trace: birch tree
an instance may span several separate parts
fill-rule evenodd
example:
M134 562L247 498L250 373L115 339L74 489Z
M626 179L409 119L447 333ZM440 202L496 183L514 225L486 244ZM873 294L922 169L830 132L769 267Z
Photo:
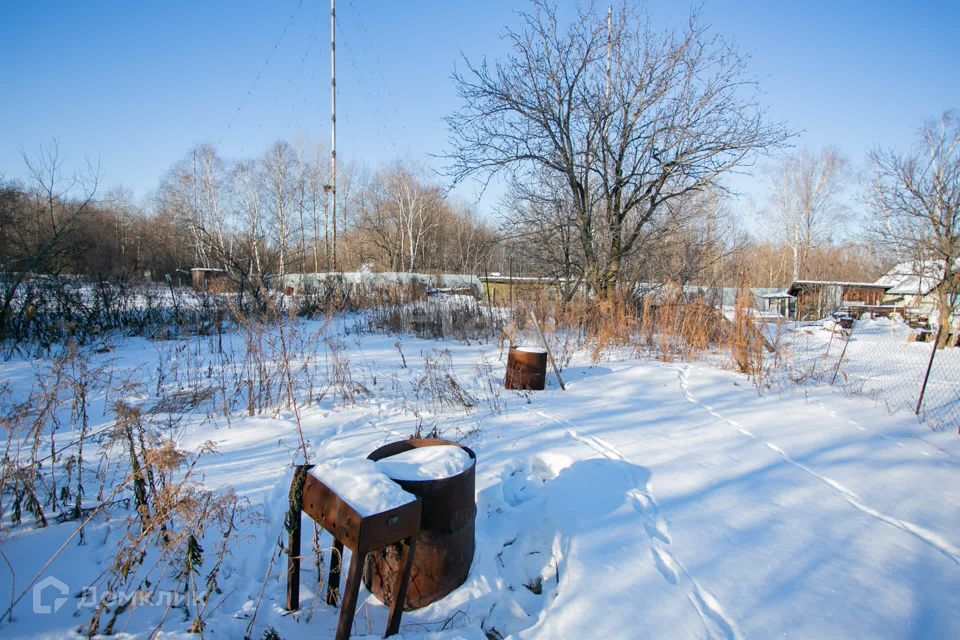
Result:
M378 172L367 184L360 208L360 226L368 241L385 254L391 269L413 271L417 269L429 237L438 230L441 215L444 204L442 194L438 187L428 184L419 171L398 164L390 169Z
M298 184L298 165L295 152L289 143L277 140L261 158L260 164L264 193L264 205L274 224L276 245L278 259L277 266L277 273L281 280L285 274L290 254L289 248L296 211Z
M219 269L224 261L231 258L233 250L230 229L230 208L227 197L229 183L227 165L211 145L200 145L192 150L170 170L161 183L158 193L158 208L174 213L180 224L188 230L191 238L195 264L185 266L196 266Z
M772 237L789 247L792 259L791 273L794 281L807 276L811 252L831 237L843 212L841 201L846 176L847 162L835 149L825 148L816 153L803 149L786 157L768 173L770 182L770 201L765 213L765 223Z

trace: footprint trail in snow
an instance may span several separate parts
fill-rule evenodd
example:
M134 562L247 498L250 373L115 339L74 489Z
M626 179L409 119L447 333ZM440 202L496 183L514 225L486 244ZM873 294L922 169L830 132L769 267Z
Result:
M709 636L737 640L742 637L736 625L717 599L699 583L670 549L671 539L666 523L660 514L656 500L644 482L633 476L630 483L635 486L627 494L631 504L640 517L645 531L650 540L652 559L657 570L673 586L685 585L688 590L687 599L695 609ZM567 436L585 445L609 460L633 464L615 445L597 436L579 432L571 422L537 410L536 415L563 427Z
M700 407L716 419L732 427L742 434L765 446L791 465L823 483L839 494L852 506L865 514L915 537L944 555L960 566L960 550L942 537L917 524L882 512L865 503L856 493L839 482L825 475L819 473L810 467L793 459L784 449L754 434L738 422L722 415L711 406L697 399L690 390L688 367L682 367L678 373L680 388L687 401Z

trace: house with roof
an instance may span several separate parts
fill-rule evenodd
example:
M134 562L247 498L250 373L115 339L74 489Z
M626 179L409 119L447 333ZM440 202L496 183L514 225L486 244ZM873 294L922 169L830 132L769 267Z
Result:
M889 271L878 279L875 283L887 286L885 301L896 302L912 307L927 307L934 308L936 304L935 291L941 282L943 266L935 261L925 261L920 263L912 262L905 262L897 264Z
M876 283L887 286L884 303L902 305L925 317L935 316L937 311L939 290L947 284L943 282L944 261L928 260L919 262L915 261L899 263L878 279ZM954 304L953 323L960 321L960 305ZM955 269L960 267L960 259L955 264Z

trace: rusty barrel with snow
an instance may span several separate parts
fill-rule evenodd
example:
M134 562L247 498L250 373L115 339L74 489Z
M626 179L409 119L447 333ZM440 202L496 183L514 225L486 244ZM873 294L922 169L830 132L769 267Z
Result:
M547 358L547 352L544 348L524 346L511 346L509 350L504 385L506 389L523 390L543 390L545 386Z
M466 580L474 557L476 504L475 497L476 454L470 449L453 441L414 438L383 445L367 457L376 462L381 471L404 489L422 500L421 524L406 594L405 609L417 609L443 598ZM368 554L364 575L365 586L382 602L389 604L399 572L399 546L393 545Z

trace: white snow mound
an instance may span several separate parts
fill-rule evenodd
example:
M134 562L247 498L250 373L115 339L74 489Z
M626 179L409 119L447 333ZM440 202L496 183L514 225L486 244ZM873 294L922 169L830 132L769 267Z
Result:
M529 353L535 353L540 354L547 353L545 349L539 347L527 346L517 346L513 349L518 352Z
M377 461L377 467L387 476L396 480L412 481L444 479L461 473L470 467L472 460L467 452L461 447L454 445L435 445L415 448Z
M405 491L377 468L373 461L363 458L336 458L314 466L310 472L357 511L363 517L390 510L414 501L416 497Z

